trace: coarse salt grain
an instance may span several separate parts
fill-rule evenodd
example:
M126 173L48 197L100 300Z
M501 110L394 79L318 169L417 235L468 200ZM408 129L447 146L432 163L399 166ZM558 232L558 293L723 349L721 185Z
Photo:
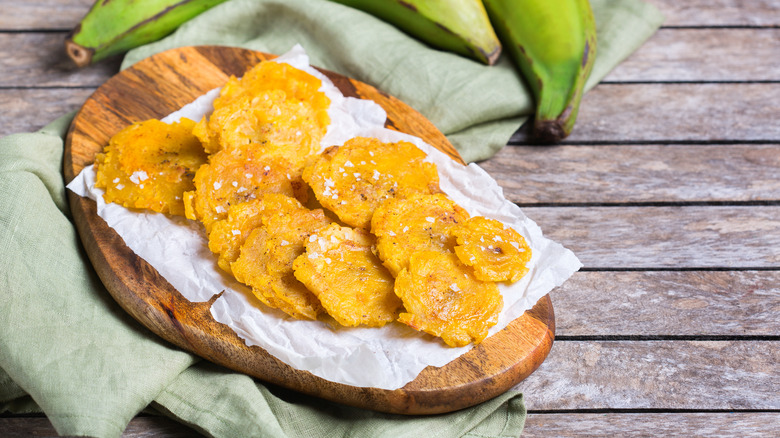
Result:
M133 172L129 178L131 182L135 184L139 184L141 181L145 181L148 177L147 173L145 171L141 170Z
M241 233L241 231L237 229L233 229L231 232L233 236L240 235Z
M214 190L219 190L221 188L222 184L219 182L214 182L213 185Z

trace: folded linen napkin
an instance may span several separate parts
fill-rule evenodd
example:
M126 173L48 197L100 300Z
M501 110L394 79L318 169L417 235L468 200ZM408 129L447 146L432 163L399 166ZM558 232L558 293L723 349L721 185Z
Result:
M201 360L162 341L128 316L114 303L92 269L70 219L61 170L64 136L73 114L61 118L36 133L16 134L0 139L0 341L0 412L44 412L61 435L118 437L135 414L146 408L166 414L212 437L251 436L416 436L435 429L438 436L518 436L522 430L526 412L521 394L512 391L473 408L438 416L410 417L382 414L338 405L276 388ZM236 0L224 3L191 21L169 38L127 54L124 67L155 52L182 45L215 44L241 46L279 54L299 42L310 52L312 63L373 84L411 104L446 132L468 161L486 158L500 148L532 110L529 95L507 61L489 68L455 56L432 50L367 15L324 0ZM657 10L638 0L592 0L599 29L600 46L592 85L638 46L661 24Z

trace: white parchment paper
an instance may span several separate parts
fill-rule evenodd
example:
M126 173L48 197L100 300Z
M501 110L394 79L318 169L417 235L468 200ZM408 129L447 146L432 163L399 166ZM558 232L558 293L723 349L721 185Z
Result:
M229 326L249 345L258 345L279 359L297 369L308 371L327 380L352 386L396 389L411 381L427 366L442 366L469 350L471 346L456 348L447 347L439 340L395 322L379 329L336 327L320 321L296 320L277 310L266 307L253 297L251 291L217 268L216 258L208 249L207 238L200 224L183 218L148 212L132 211L116 204L105 204L102 190L94 188L95 174L93 167L89 165L68 186L69 190L97 201L97 212L124 240L133 251L152 265L186 298L194 302L206 301L222 292L211 308L214 319ZM322 148L340 144L354 136L368 136L391 142L402 140L412 142L428 154L428 160L436 164L440 175L440 187L447 195L471 214L497 219L514 228L524 236L532 250L529 271L523 279L511 285L499 284L505 304L497 324L489 332L494 334L531 307L553 288L561 284L583 265L571 251L545 237L537 224L525 216L519 207L505 199L501 187L475 163L464 167L418 138L383 128L387 116L380 106L371 101L344 97L328 79L309 65L308 57L299 45L275 61L286 62L323 80L322 90L331 100L329 111L331 123L322 142ZM216 88L162 120L169 123L186 116L196 121L213 110L212 103L219 93Z

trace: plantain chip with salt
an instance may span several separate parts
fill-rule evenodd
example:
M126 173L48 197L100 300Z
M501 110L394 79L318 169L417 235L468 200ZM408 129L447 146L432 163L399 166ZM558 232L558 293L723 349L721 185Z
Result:
M513 229L496 220L477 216L452 228L451 232L457 238L456 254L463 264L473 267L476 278L485 281L501 281L516 282L525 275L528 270L526 266L531 257L532 253L523 236Z
M359 326L380 327L395 320L401 307L401 301L395 294L393 289L394 281L390 273L382 266L381 262L372 251L374 239L369 233L361 229L356 229L333 224L310 236L306 244L306 252L296 259L293 265L295 276L317 296L327 313L342 325L350 327Z
M372 233L377 237L377 250L380 258L393 275L397 275L403 269L408 267L410 257L418 251L429 250L444 252L453 252L456 241L449 232L453 227L466 221L469 217L468 213L445 195L440 193L429 195L416 194L404 199L391 199L386 201L376 209L371 222Z
M279 158L271 159L256 155L252 149L248 147L231 151L223 150L209 156L209 162L198 169L194 178L195 190L184 193L184 201L186 217L201 221L209 234L213 222L227 218L228 209L232 206L258 198L267 193L280 193L305 200L309 190L302 181L289 173L289 163Z
M310 210L304 207L296 200L288 196L277 194L266 194L261 201L264 205L258 207L262 222L261 226L253 228L241 246L238 258L230 264L230 269L237 280L251 287L254 294L263 302L271 307L277 308L298 319L315 319L323 309L316 297L293 275L293 261L304 252L304 246L308 237L330 223L322 210Z
M306 157L318 151L320 142L330 122L327 110L331 101L320 89L322 81L308 73L284 63L265 61L253 67L241 78L231 77L221 90L220 95L214 102L214 110L208 119L204 118L197 124L194 132L203 142L207 151L213 153L225 148L251 143L264 150L267 155L284 157L297 170L301 169Z
M444 253L437 251L420 251L410 256L409 267L402 270L395 279L395 292L401 299L406 310L399 315L399 321L413 328L441 338L449 346L458 347L481 342L488 335L488 329L497 323L499 314L503 306L503 301L495 282L483 282L475 278L471 269L462 264L454 253Z
M191 120L182 118L178 123L169 124L153 119L132 124L113 136L102 153L98 154L95 161L96 175L96 187L104 189L104 200L131 208L148 209L158 212L174 215L184 215L183 193L194 188L193 179L194 173L206 161L207 156L199 140L191 133L195 123Z
M395 143L385 143L373 138L357 137L346 142L341 146L336 146L326 149L318 158L307 165L303 171L303 178L310 186L321 205L333 212L347 225L368 230L374 210L385 200L393 198L403 198L416 193L432 194L440 192L438 175L435 164L423 161L427 155L413 144L402 141Z

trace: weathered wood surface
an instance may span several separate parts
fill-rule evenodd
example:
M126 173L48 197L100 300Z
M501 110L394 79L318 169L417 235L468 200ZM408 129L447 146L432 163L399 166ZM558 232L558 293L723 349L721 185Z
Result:
M524 392L528 410L582 410L615 409L676 410L780 410L780 376L776 365L780 362L780 345L775 341L576 341L556 342L547 361L532 375L516 387Z
M688 431L693 436L704 436L712 438L754 437L759 438L780 436L780 413L772 412L748 413L642 413L571 413L531 414L527 419L523 436L528 438L541 437L587 437L612 435L603 431L614 431L614 436L629 437L659 437L686 436Z
M0 136L21 132L31 132L39 129L51 121L64 114L78 109L94 90L90 89L58 88L12 88L8 89L0 89Z
M698 268L780 268L780 205L752 206L682 206L644 207L621 206L617 207L526 207L523 212L538 223L549 237L572 249L588 269L626 269L649 268L655 269Z
M777 337L780 331L780 271L655 271L579 272L552 294L556 315L556 348L568 338L577 337L649 338L658 339L679 337L713 339L745 336L758 337Z
M578 129L563 143L648 143L700 143L713 142L717 144L747 142L773 143L780 140L780 124L776 123L776 116L780 111L780 83L676 84L609 84L601 84L586 94L578 123ZM93 89L75 88L12 88L0 89L0 111L11 111L17 114L4 114L0 128L0 136L23 130L35 130L43 124L47 113L60 113L74 108L72 99L83 103L81 96L88 96ZM43 108L44 114L31 114L18 106L12 99L20 99L25 106ZM511 143L529 143L522 129L511 139ZM50 99L46 93L58 93L70 102L63 102L59 99Z
M513 146L504 148L493 158L480 165L498 181L508 199L521 204L594 204L700 202L750 202L780 199L780 144L739 144L659 145L655 144L627 145L600 144L596 145L556 146Z
M674 81L775 81L780 79L780 72L764 59L780 59L780 28L737 28L725 33L722 29L704 28L665 28L659 30L641 47L606 77L604 82L659 81L663 82Z
M0 17L0 31L16 31L69 30L73 28L87 12L95 0L1 0L0 5L1 12Z
M719 144L734 142L775 142L780 140L780 125L774 122L780 110L780 83L744 83L601 83L584 96L577 122L577 128L563 143L611 143L615 142L642 143L714 142ZM522 129L510 139L510 143L533 143Z
M667 0L647 0L658 8L666 18L665 26L721 27L730 26L759 26L770 27L780 25L780 5L774 0L693 0L689 1Z
M38 32L24 33L0 33L0 69L4 74L0 76L0 87L67 87L96 88L117 72L121 58L117 57L79 70L67 56L64 51L65 32L42 33ZM51 55L44 57L40 56L41 51Z
M481 165L505 187L505 192L551 235L573 249L589 267L553 292L558 338L546 363L523 384L530 413L523 436L780 436L777 365L780 346L780 264L778 259L780 190L780 72L777 68L780 6L776 0L648 0L666 15L664 27L587 95L577 128L564 147L522 146L526 139L521 129L509 147ZM56 50L67 32L83 15L93 0L0 1L0 135L37 129L54 117L77 107L116 70L117 60L75 72ZM124 436L192 437L190 429L156 417L138 417L132 421ZM0 434L55 436L45 418L0 414Z

